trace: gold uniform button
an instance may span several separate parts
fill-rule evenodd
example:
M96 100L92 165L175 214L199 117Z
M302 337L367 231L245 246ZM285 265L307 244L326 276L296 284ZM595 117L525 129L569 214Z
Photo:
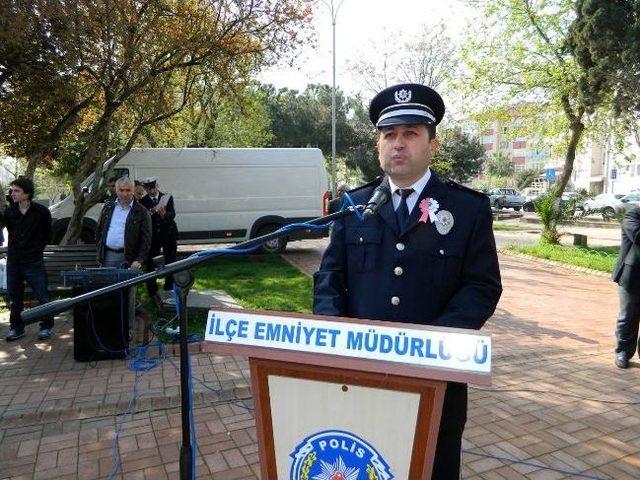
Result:
M396 244L396 249L399 251L403 251L405 249L405 245L404 244L399 242L399 243Z
M391 301L392 305L396 306L400 304L400 298L396 296L393 296L391 299Z
M401 276L403 273L403 268L398 266L394 268L394 272L396 276Z

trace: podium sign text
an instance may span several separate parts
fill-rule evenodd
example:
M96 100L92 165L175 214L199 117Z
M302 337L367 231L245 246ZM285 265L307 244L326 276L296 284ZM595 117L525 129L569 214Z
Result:
M405 327L375 326L370 324L348 323L281 316L272 316L234 311L219 311L211 310L209 314L204 340L211 342L288 350L299 352L323 354L458 370L477 373L491 373L491 340L490 336L435 330L424 330Z

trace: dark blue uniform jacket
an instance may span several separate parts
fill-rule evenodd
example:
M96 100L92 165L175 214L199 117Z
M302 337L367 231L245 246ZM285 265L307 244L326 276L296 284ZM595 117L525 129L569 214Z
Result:
M488 197L482 194L453 183L444 183L433 173L411 214L410 222L403 232L399 231L391 199L382 206L377 214L363 221L352 215L336 222L332 233L331 242L325 253L319 270L314 276L314 313L319 314L471 329L479 329L493 313L502 291L498 261L492 227L492 217ZM453 215L454 225L447 234L440 234L431 222L420 222L420 201L428 196L439 203L439 210L447 210ZM366 204L379 181L349 193L356 204Z

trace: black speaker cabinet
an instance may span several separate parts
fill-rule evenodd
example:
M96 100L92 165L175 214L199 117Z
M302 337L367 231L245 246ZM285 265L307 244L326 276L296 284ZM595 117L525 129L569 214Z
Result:
M129 289L125 289L98 297L76 305L73 312L74 332L74 360L82 362L95 361L111 359L121 359L125 357L129 344L129 304L130 300ZM78 289L76 295L87 291Z

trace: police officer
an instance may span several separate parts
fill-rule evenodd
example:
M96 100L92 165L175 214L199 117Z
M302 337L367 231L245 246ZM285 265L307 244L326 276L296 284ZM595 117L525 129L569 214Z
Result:
M143 180L142 184L147 194L139 200L150 211L152 220L152 242L147 267L148 272L154 270L153 258L162 252L165 265L176 261L178 231L175 221L175 212L174 201L171 194L159 192L156 177L150 177ZM158 293L158 287L155 279L147 282L147 289L150 297L161 303ZM164 289L170 291L173 287L173 279L170 275L165 278Z
M372 319L447 327L479 329L494 312L502 290L488 197L452 182L442 182L429 166L439 146L436 129L445 112L444 102L435 90L421 84L400 84L383 90L374 97L369 108L370 119L379 131L377 146L380 164L385 176L369 184L349 192L356 204L366 204L376 187L382 182L390 188L392 198L380 207L377 214L362 221L353 215L336 222L319 270L314 276L314 314ZM461 441L467 413L467 388L465 384L449 383L446 390L433 470L432 480L452 480L460 477Z

